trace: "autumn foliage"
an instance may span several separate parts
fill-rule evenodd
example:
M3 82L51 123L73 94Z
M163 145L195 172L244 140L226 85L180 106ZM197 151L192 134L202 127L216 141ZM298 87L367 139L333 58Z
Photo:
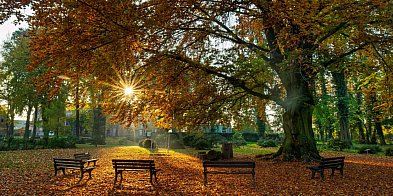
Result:
M271 0L263 1L252 0L246 1L227 0L215 1L154 0L144 1L75 0L44 0L30 2L35 14L29 18L32 58L31 69L44 65L47 71L40 78L38 87L50 97L55 96L63 82L59 75L65 75L70 79L69 83L79 93L74 93L77 105L84 100L94 100L93 105L101 105L112 121L127 125L156 120L156 126L163 128L177 127L191 131L199 124L241 124L245 120L253 121L255 109L262 115L267 101L276 103L283 110L282 125L285 136L283 144L277 154L288 160L296 159L313 160L320 158L315 141L313 126L313 115L315 103L315 86L318 81L317 74L326 70L353 73L352 65L359 65L359 75L366 73L373 66L378 70L383 70L387 77L378 79L390 85L390 67L392 37L391 14L392 1L383 0L363 1L350 0L314 1ZM125 98L121 96L121 89L131 84L138 90L138 96ZM376 113L392 109L376 110L390 105L388 100L374 106ZM340 140L349 140L349 131L341 129ZM25 4L6 2L15 10ZM392 95L388 93L382 96L390 99ZM386 90L380 86L379 92ZM10 16L5 8L6 17Z
M393 169L393 159L369 155L354 155L346 154L344 173L343 178L336 174L333 178L327 177L324 182L320 178L310 179L311 173L306 167L314 163L305 164L301 162L288 162L280 163L236 155L234 159L251 160L256 160L256 188L251 188L251 175L237 175L209 176L208 186L203 187L203 169L201 160L193 156L172 151L168 154L159 156L150 156L148 151L139 147L109 147L104 148L70 149L19 151L1 152L0 167L0 192L10 195L301 195L390 195L393 190ZM94 157L99 159L97 167L93 170L91 180L87 175L79 182L79 172L70 172L66 175L54 176L53 157L72 157L74 153L89 151ZM110 160L115 158L128 159L154 159L157 167L161 169L158 175L158 183L154 185L149 185L149 175L144 172L126 172L122 183L113 184L114 172ZM338 154L321 154L325 157L336 156Z

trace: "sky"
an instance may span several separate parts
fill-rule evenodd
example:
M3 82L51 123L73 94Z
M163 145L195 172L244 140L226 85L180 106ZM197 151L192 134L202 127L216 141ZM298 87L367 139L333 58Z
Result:
M16 25L12 22L17 17L11 17L11 18L4 23L5 24L0 25L0 51L2 50L4 41L8 40L11 36L13 32L20 28L28 28L28 26L27 22L24 22L20 24ZM22 12L29 14L30 14L33 12L28 8ZM0 60L2 60L1 53L0 55Z
M15 18L11 18L11 19L5 22L4 24L0 25L0 51L4 50L3 49L3 45L4 41L8 40L11 36L13 32L20 28L26 28L28 27L27 23L23 23L18 25L13 24L12 21ZM17 120L22 119L24 118L21 116L17 116ZM4 60L3 59L0 52L0 61ZM1 104L3 104L0 99Z

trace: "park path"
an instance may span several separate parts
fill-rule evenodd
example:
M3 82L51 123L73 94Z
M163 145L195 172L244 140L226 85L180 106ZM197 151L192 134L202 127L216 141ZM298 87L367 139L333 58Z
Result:
M324 181L317 179L310 179L311 172L305 168L308 164L300 162L274 162L267 160L257 160L252 157L236 157L236 159L251 159L256 161L256 188L251 188L251 177L247 175L225 175L209 177L208 187L203 187L202 162L194 156L171 151L168 155L165 150L160 155L150 156L148 150L138 147L128 146L122 147L87 148L80 149L32 150L24 151L0 152L0 195L130 195L393 195L393 159L389 157L380 157L372 155L346 155L345 175L343 179L337 175ZM99 159L97 167L93 170L91 180L86 173L83 179L79 181L78 172L71 172L65 175L54 176L53 157L70 157L79 152L88 152ZM110 161L115 158L124 159L154 159L157 167L162 170L157 174L159 182L151 186L148 181L149 175L144 172L126 172L122 183L113 184L114 172ZM336 156L339 154L322 154L326 156Z

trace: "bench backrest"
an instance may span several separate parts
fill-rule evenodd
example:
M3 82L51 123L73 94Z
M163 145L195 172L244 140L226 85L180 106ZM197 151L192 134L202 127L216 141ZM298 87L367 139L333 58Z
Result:
M84 161L80 159L76 159L60 158L54 158L54 166L57 167L59 166L71 168L83 168L84 166L85 161Z
M209 167L222 168L255 168L255 162L253 161L204 161L203 163L203 167L205 168Z
M344 165L344 161L345 157L333 157L329 158L323 158L320 163L321 166L327 167L332 166L336 166L340 165L342 166Z
M76 153L75 155L74 153L74 158L77 159L81 159L86 160L91 159L91 155L88 153Z
M114 168L117 169L117 168L124 169L150 169L148 170L155 169L155 167L154 160L129 160L113 159L112 162Z

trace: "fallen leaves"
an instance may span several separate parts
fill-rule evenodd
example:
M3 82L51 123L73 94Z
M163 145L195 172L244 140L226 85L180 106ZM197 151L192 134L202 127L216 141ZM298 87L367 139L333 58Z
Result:
M251 188L251 175L209 175L208 185L203 187L203 172L202 161L193 156L170 151L170 156L150 156L147 151L138 147L108 147L104 148L74 149L44 150L39 150L0 152L0 192L12 195L331 195L335 194L344 195L388 195L393 193L393 159L389 157L383 157L364 155L346 155L343 178L337 173L330 179L330 172L325 174L327 177L323 182L320 178L310 179L312 173L305 167L312 165L299 162L284 162L274 163L270 161L256 159L256 188ZM98 158L97 167L93 170L91 180L87 175L79 182L79 171L67 171L67 175L54 176L53 165L53 157L72 157L74 153L86 152L87 150L94 158ZM162 170L157 173L158 183L153 185L149 184L149 174L145 172L126 172L121 183L113 184L114 172L110 161L115 158L130 159L154 159L157 167ZM236 159L253 159L249 157L236 157ZM327 157L337 155L322 154Z

